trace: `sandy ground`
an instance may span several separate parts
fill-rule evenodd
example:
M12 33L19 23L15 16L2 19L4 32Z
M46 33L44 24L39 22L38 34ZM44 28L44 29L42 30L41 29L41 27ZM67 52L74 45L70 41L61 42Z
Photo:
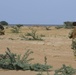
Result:
M47 59L47 64L51 65L52 66L54 67L50 69L52 70L51 71L50 73L49 71L50 75L54 75L54 70L55 70L62 67L63 64L69 65L73 67L74 68L76 68L76 62L73 55L73 50L71 49L71 45L72 39L69 39L68 37L68 33L72 30L70 29L65 29L63 28L59 29L55 29L55 27L50 27L50 30L46 30L45 27L32 27L37 30L38 35L44 35L46 36L41 38L45 40L43 41L35 41L21 40L22 38L20 37L21 35L30 31L29 29L31 28L28 27L22 27L21 29L21 33L17 34L13 33L10 32L11 28L6 29L5 31L5 35L1 36L0 34L0 51L1 55L3 52L4 54L7 49L7 47L13 52L19 54L24 54L26 51L27 50L29 49L34 52L32 55L29 56L35 59L34 60L30 62L33 63L40 63L44 64L44 58L46 55ZM28 75L36 75L37 73L38 72L30 71L18 71L4 70L0 70L0 75L25 75L23 74ZM44 73L45 75L47 74L45 73Z

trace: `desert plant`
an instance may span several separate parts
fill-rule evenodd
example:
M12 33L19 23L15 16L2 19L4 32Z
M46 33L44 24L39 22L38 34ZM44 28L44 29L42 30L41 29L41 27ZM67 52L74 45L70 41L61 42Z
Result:
M19 55L16 54L11 52L9 48L7 48L7 52L6 50L5 54L0 54L0 68L4 69L15 70L28 70L39 71L43 70L41 71L45 71L51 67L48 65L38 64L40 63L33 64L29 63L30 61L34 59L35 58L29 58L28 60L29 55L33 53L33 52L29 50L28 49L26 53L25 51L25 54L23 56Z
M43 75L43 71L46 71L47 75L49 75L49 74L48 70L53 67L49 65L47 65L47 57L45 55L44 60L44 65L42 65L36 64L38 68L39 66L41 67L40 72L36 75ZM40 68L37 69L36 67L36 70L40 71L38 69Z
M47 64L47 57L45 55L44 60L46 66ZM47 74L48 75L49 75L48 69L46 70ZM51 65L51 67L52 67L52 66Z
M0 23L0 35L4 35L5 34L4 25L3 27Z
M6 25L7 27L8 23L9 22L4 21L1 21L0 24L2 25Z
M21 55L19 55L12 53L11 52L9 48L8 47L5 55L2 55L1 53L0 58L0 68L6 69L17 70L25 70L30 69L31 64L30 66L29 61L33 60L33 58L28 59L28 56L32 53L34 53L32 51L28 50L23 56L22 58Z
M51 26L45 26L46 31L47 30L51 30L50 27Z
M0 35L5 35L5 31L0 29Z
M12 33L19 33L20 32L20 28L16 26L13 26L11 30Z
M24 25L20 24L15 25L19 28L20 28Z
M59 68L61 69L56 70L54 75L72 75L76 73L76 70L69 66L63 65L63 67Z
M64 23L64 28L65 28L69 29L74 28L73 23L74 22L67 21L65 22Z
M28 34L22 35L21 36L22 38L26 40L44 40L41 38L42 37L37 34L37 30L31 29L31 32L26 33ZM29 36L31 37L26 37Z
M31 70L38 71L46 71L50 69L51 67L52 66L48 65L36 63L37 64L33 64L31 67Z

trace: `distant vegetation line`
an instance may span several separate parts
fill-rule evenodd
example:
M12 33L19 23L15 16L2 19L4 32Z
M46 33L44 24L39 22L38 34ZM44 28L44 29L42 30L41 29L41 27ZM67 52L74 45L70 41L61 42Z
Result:
M55 25L57 24L21 24L19 25L28 26L63 26L59 24ZM14 26L18 24L16 24L7 24L10 26Z

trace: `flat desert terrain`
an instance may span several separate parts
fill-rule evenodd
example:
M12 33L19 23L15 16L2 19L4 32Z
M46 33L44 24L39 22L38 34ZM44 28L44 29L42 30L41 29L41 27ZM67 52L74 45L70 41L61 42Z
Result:
M43 26L36 26L32 27L24 26L20 28L20 33L12 33L11 31L11 27L5 29L5 35L0 35L0 54L4 54L7 49L7 46L11 51L11 52L23 55L26 51L27 50L29 49L34 52L34 53L29 56L35 59L34 60L30 62L33 63L39 63L44 64L44 58L46 55L47 59L47 64L52 66L54 67L50 69L52 70L48 73L51 75L54 75L54 70L55 70L62 67L63 64L70 66L73 66L71 67L76 68L76 62L74 58L73 51L71 48L72 39L70 39L69 40L68 35L71 30L72 29L66 29L62 28L60 29L56 29L55 26L50 26L50 30L45 30L47 29ZM30 32L30 28L32 28L36 30L37 30L37 35L43 35L42 40L43 38L43 41L31 40L22 40L21 34L22 35L23 35L29 32ZM38 73L34 71L20 71L22 70L17 71L7 70L2 70L1 68L0 73L0 75L35 75ZM45 75L47 74L45 73L44 73Z

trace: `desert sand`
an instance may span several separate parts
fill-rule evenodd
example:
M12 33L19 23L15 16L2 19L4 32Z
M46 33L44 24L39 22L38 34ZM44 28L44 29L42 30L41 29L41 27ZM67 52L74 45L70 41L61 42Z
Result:
M25 27L21 27L20 31L22 32L18 33L13 33L12 34L11 29L10 27L5 29L5 35L0 35L0 54L4 54L7 49L7 46L11 51L11 52L19 54L22 54L23 55L26 51L27 50L29 49L34 52L34 53L29 56L35 59L34 60L30 62L33 63L39 63L44 64L44 58L46 55L47 59L47 64L53 66L53 68L51 68L50 75L54 75L54 71L59 68L61 68L63 64L73 66L71 67L76 68L76 62L74 58L73 51L71 48L72 39L70 39L69 40L68 35L71 30L72 29L66 29L62 28L60 29L56 29L55 26L51 26L50 29L51 30L46 30L44 26L36 26L32 27L32 28L37 30L37 34L40 35L44 35L46 36L42 37L43 41L27 40L22 40L21 36L20 38L21 35L26 33L29 32L30 32L30 28L27 26L23 26ZM38 73L34 71L22 71L18 70L20 71L5 70L1 69L0 71L0 75L35 75ZM46 73L44 74L46 75Z

